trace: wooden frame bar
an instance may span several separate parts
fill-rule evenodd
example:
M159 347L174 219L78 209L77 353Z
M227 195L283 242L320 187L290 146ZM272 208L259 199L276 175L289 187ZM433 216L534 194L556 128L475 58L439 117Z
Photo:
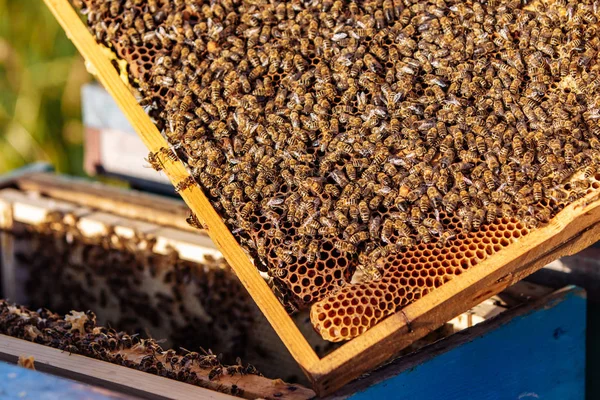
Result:
M197 229L184 222L189 213L189 208L182 202L175 205L171 198L166 199L162 196L146 193L141 196L139 192L133 190L111 187L84 179L71 177L45 172L21 175L12 180L22 189L38 192L53 198L66 201L85 205L101 211L111 212L129 218L140 218L156 224L173 226L181 230L197 233ZM173 218L174 214L179 218Z
M73 354L49 347L4 335L0 335L0 360L15 363L20 356L33 356L36 370L45 372L123 393L147 399L202 399L225 400L240 399L233 396L140 371L79 355Z
M3 378L0 382L0 392L4 397L13 399L22 398L36 399L51 397L55 399L72 400L86 399L87 400L139 400L139 398L135 397L96 386L73 381L73 380L43 372L21 367L8 362L0 361L0 374ZM29 367L29 359L27 359L27 364Z
M181 192L182 197L195 214L290 352L312 382L316 391L321 395L328 394L392 357L399 351L450 319L542 267L545 263L566 254L571 254L588 246L600 236L600 226L593 225L600 220L600 196L595 192L567 207L546 226L535 230L476 266L405 308L320 360L286 312L199 187L195 185ZM150 118L138 104L128 88L67 0L44 0L86 61L89 69L115 99L150 151L155 152L168 145ZM161 156L165 172L174 185L190 176L181 161L173 162Z

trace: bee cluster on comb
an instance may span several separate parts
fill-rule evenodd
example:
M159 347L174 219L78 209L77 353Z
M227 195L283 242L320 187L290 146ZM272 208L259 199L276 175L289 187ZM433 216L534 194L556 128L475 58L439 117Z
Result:
M35 311L0 300L0 333L62 350L67 352L86 356L161 376L239 396L245 393L235 385L224 385L217 382L225 377L235 377L239 381L245 375L260 375L257 369L250 364L244 365L238 358L238 363L233 365L223 365L218 356L209 351L202 353L186 351L164 350L154 339L142 339L137 335L130 335L124 332L101 326L96 323L96 316L91 312L72 311L63 317L46 309Z
M63 314L73 309L93 310L100 324L137 334L165 339L168 346L195 349L201 346L219 350L225 361L233 362L237 356L245 357L251 331L255 324L256 311L252 307L249 297L223 258L214 258L205 255L203 263L182 260L174 248L166 255L156 253L156 237L138 232L130 239L111 232L105 236L91 236L82 234L73 215L59 215L55 213L43 224L18 226L12 232L15 242L18 275L23 277L22 290L27 293L26 304L34 308L46 307Z
M551 219L561 208L598 186L596 171L600 157L600 115L597 6L594 2L493 0L483 3L475 1L300 1L228 0L206 4L192 0L76 0L97 40L127 62L131 81L142 95L140 102L163 131L174 151L188 166L194 179L179 188L198 182L241 244L255 257L257 267L269 273L283 302L292 310L312 305L311 320L323 337L336 342L355 337L385 317L412 302Z

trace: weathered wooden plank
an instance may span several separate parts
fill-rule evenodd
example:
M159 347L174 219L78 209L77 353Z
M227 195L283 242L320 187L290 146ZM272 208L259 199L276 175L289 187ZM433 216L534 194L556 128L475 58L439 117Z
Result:
M4 220L9 221L8 217L3 218L2 215L10 212L15 222L34 225L45 222L50 214L55 212L62 213L67 212L78 215L77 228L88 237L94 237L105 236L112 232L122 237L130 238L137 234L150 234L157 240L153 250L159 254L168 254L172 249L178 252L180 258L190 261L201 263L205 262L205 257L216 259L222 258L221 254L208 236L195 232L189 232L120 216L110 212L97 212L70 202L59 201L46 197L32 197L25 192L14 189L2 189L0 193L0 225L1 228ZM11 210L6 209L8 206Z
M14 223L12 206L11 202L0 197L0 282L2 291L2 295L6 298L10 298L14 299L16 296L16 281L14 265L14 254L13 249L14 243L14 239L13 235L9 234L8 230L12 229Z
M15 209L26 209L32 211L28 213L22 212L18 224L21 229L28 224L36 225L46 221L47 216L57 211L68 211L74 214L82 214L77 223L78 230L85 236L92 238L105 236L113 233L127 237L141 233L152 235L156 240L153 250L167 252L171 247L179 253L181 257L187 260L201 263L205 263L205 257L221 258L220 254L206 236L181 231L127 218L104 212L95 212L75 204L62 201L57 202L45 197L33 197L29 194L15 189L0 190L0 209L10 212ZM306 399L314 396L314 392L300 386L290 386L279 380L275 380L253 375L231 377L227 376L222 377L213 385L229 388L234 384L238 386L240 391L254 397L275 398L274 394L283 399ZM2 271L15 271L15 262L9 262ZM15 253L11 247L6 247L3 253L9 256ZM197 371L199 376L207 377L209 371ZM17 289L21 287L11 279L11 287ZM11 299L21 302L24 297L11 296ZM12 238L12 233L4 233L7 237Z
M193 232L198 232L198 230L188 225L185 220L189 212L187 206L182 202L160 196L145 193L142 195L134 190L111 187L83 179L64 176L51 173L36 173L19 176L14 181L22 190L38 192L53 198L86 205L97 210L111 212L125 217L144 220L162 225L166 225Z
M0 176L0 188L4 188L14 184L16 180L22 177L37 173L43 173L54 170L53 168L49 163L43 162L36 162L14 170Z
M235 397L203 388L135 370L63 351L12 337L0 335L0 360L16 363L19 356L25 355L34 357L36 370L50 373L89 384L96 385L130 395L151 399L200 399L233 400Z

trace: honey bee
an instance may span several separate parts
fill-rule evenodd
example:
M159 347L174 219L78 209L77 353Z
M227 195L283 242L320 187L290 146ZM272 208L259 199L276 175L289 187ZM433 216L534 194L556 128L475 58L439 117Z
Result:
M270 268L269 271L269 275L275 278L283 278L287 275L287 271L288 272L286 268Z
M209 371L208 378L211 381L218 378L218 377L222 376L224 371L223 367L219 366L213 368Z
M427 195L430 201L432 206L436 209L437 209L441 206L443 202L443 198L437 187L433 186L431 186L427 188Z
M428 228L430 229L430 231L436 234L441 235L444 231L442 223L437 220L433 218L425 218L423 221L423 225Z
M188 176L188 177L176 184L175 188L176 192L180 192L185 190L191 187L196 184L194 177L190 176Z
M381 233L381 240L385 243L391 243L394 230L394 223L391 219L386 219L383 224L382 226Z
M459 216L462 227L465 231L472 231L473 229L473 221L474 215L471 209L466 207L465 207L458 209L458 216Z
M495 190L496 186L494 177L493 173L489 170L485 170L483 174L483 177L487 188L491 191Z
M380 280L382 277L381 271L371 262L367 262L370 261L366 259L367 263L359 264L358 269L362 272L363 276L362 281L364 282L368 282Z
M151 13L157 13L159 8L157 0L148 0L148 9L149 9Z
M454 174L454 180L456 185L459 190L463 191L467 189L467 184L473 183L467 178L464 175L461 171L456 171Z
M584 178L588 179L594 176L595 176L597 169L595 165L590 165L584 168L583 174Z
M191 95L188 95L184 97L179 105L179 110L181 113L185 113L186 112L191 108L193 104L193 100Z
M488 224L492 224L494 222L498 215L498 207L496 203L490 202L486 207L486 221Z
M111 17L117 17L119 13L121 6L121 2L118 0L111 0L110 3L110 9L109 9Z
M294 258L291 251L282 247L276 247L274 250L277 257L280 261L288 265L293 263L294 262Z
M461 200L460 196L455 192L450 192L444 196L443 201L444 207L446 212L452 214L456 209L458 205L458 204Z
M554 173L553 179L556 184L558 184L562 183L566 180L571 176L572 176L574 172L572 168L564 168Z
M143 22L145 26L145 27L148 31L152 31L156 28L154 20L152 15L147 13L145 14L143 14ZM140 31L140 29L137 30Z
M469 191L465 190L461 190L459 193L459 197L462 204L466 207L471 205L471 197Z
M364 66L369 70L374 73L378 73L383 70L383 68L381 64L370 54L366 54L363 58Z
M543 196L543 187L541 183L542 182L534 182L533 187L533 196L535 201L538 202L542 200Z
M349 241L352 245L356 246L370 238L370 234L365 231L361 231L354 234L349 238Z
M479 230L481 225L485 220L487 211L483 208L478 208L478 210L477 208L473 214L472 227L472 229L475 231Z
M365 200L363 200L359 202L358 207L360 215L361 220L365 223L366 223L370 220L371 214L368 204Z
M205 229L203 224L193 212L190 212L189 216L186 218L186 222L191 226L197 229Z
M240 214L239 214L242 219L247 219L250 214L254 211L255 207L254 203L250 202L249 202L245 204L240 211Z
M455 231L451 230L445 230L441 235L438 242L437 241L436 246L440 248L444 247L449 243L456 238L456 234Z
M401 251L402 249L414 246L416 243L415 239L411 237L400 237L396 243L385 246L385 251L388 253L396 252L397 251Z
M422 225L416 225L416 230L419 236L420 241L423 243L430 243L432 240L432 238L428 228Z
M172 149L165 147L161 147L157 153L161 155L172 162L176 162L178 158L177 159L177 155Z
M489 152L485 154L485 161L489 169L489 170L494 171L501 167L496 157L492 152Z
M158 153L149 152L147 159L146 159L151 166L155 171L161 171L164 167L159 157L158 158Z
M534 216L539 222L544 223L548 222L551 218L551 213L549 209L544 207L536 207Z
M345 241L339 240L335 242L334 247L338 250L345 253L353 253L356 249L356 247L351 243Z

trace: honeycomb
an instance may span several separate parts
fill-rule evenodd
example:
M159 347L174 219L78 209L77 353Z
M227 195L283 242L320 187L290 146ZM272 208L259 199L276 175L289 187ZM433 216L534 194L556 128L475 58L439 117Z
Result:
M337 341L351 338L548 221L565 205L584 195L600 161L600 106L598 11L593 2L496 0L487 2L393 0L292 2L230 0L208 4L192 0L155 1L133 0L111 2L88 0L76 2L97 40L127 62L132 83L141 95L140 101L166 137L174 155L186 163L193 179L175 184L180 191L197 181L243 247L254 257L256 266L270 275L281 300L292 311L310 306L314 326L326 339Z
M381 258L377 261L380 265L382 276L380 280L348 285L333 295L315 303L311 309L311 318L315 327L326 340L337 341L356 337L386 317L437 288L461 273L474 266L529 232L528 228L516 219L501 218L489 225L483 226L478 232L460 233L450 246L438 247L434 244L421 243L407 250ZM457 224L459 220L455 219L449 225Z

